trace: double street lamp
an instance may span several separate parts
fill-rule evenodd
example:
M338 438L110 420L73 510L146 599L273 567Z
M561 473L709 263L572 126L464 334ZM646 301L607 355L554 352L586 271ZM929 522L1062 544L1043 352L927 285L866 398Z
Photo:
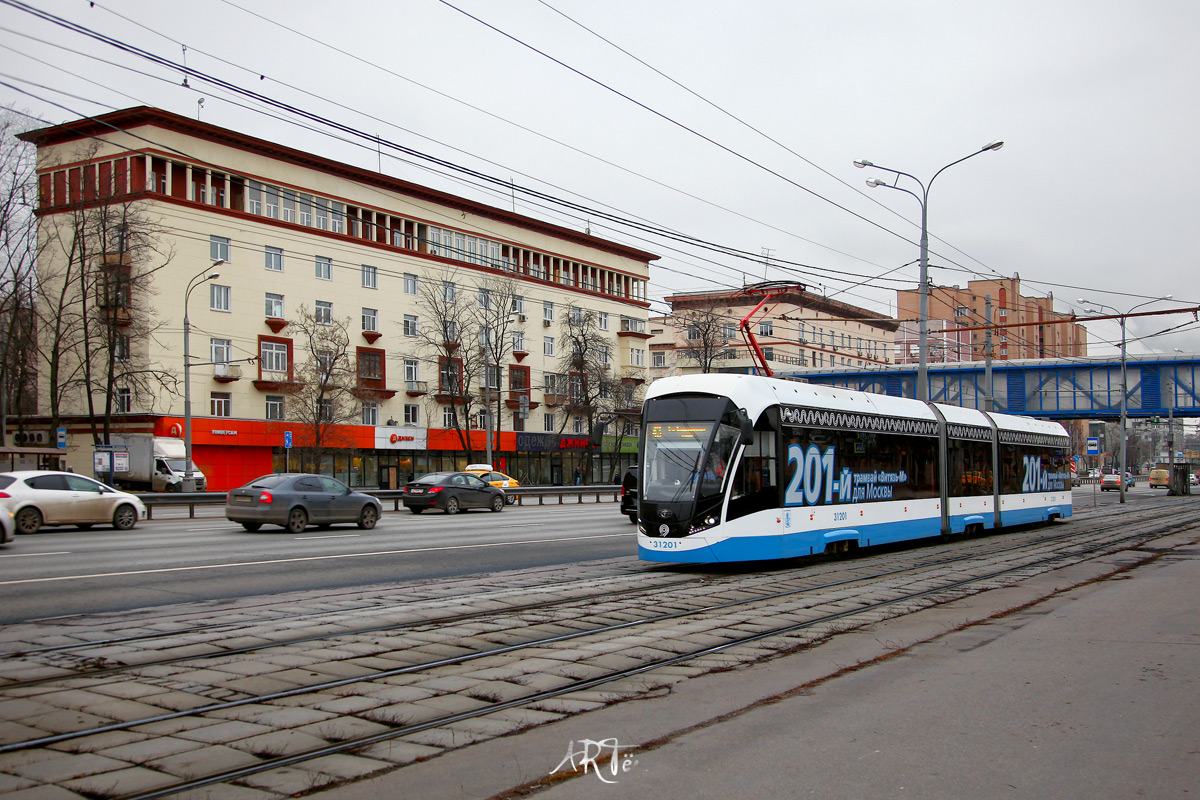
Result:
M1126 483L1127 459L1127 371L1126 348L1126 317L1136 309L1154 302L1172 299L1173 295L1168 295L1163 297L1150 300L1135 306L1123 314L1115 307L1080 298L1076 301L1081 305L1094 307L1098 309L1106 308L1118 315L1121 330L1120 351L1121 377L1120 417L1120 444L1119 487L1120 503L1126 503L1125 487Z
M894 174L896 181L892 183L876 178L868 179L866 183L871 188L883 186L907 193L917 199L921 207L919 314L918 320L919 354L917 381L915 392L917 400L929 400L927 359L928 339L928 241L927 210L928 194L934 180L946 169L984 152L1000 150L1004 141L994 141L984 146L979 150L948 164L937 171L927 184L909 173L881 166L865 159L854 161L854 166L861 168L870 167ZM921 194L899 186L898 181L901 176L910 178L921 188Z
M192 427L190 393L190 323L188 309L191 292L201 284L221 277L216 269L225 263L224 258L213 262L211 266L194 276L189 282L186 289L183 323L184 395L185 472L181 487L182 492L195 492L195 479L193 475L192 448Z

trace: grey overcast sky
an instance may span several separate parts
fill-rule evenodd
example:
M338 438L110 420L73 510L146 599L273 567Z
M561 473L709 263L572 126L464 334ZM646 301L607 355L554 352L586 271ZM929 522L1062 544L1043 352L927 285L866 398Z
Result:
M331 3L312 0L38 0L30 5L116 41L384 139L594 209L744 252L749 259L713 252L453 176L445 170L287 115L192 76L184 87L180 73L0 2L0 100L50 123L134 105L151 105L580 229L662 255L651 273L653 296L772 279L795 279L846 302L894 316L896 289L916 287L920 207L913 197L886 187L867 189L865 179L889 175L851 165L864 158L924 179L996 139L1006 144L942 172L929 193L932 283L963 286L971 278L1020 275L1026 295L1053 295L1058 311L1085 313L1075 299L1084 297L1124 311L1172 293L1143 311L1200 304L1192 242L1200 174L1191 147L1198 115L1200 4L1191 0L1012 0L1005 2L748 0L735 4L705 0L405 0ZM1200 328L1189 313L1129 320L1130 352L1200 351ZM1092 353L1115 353L1116 322L1090 324Z

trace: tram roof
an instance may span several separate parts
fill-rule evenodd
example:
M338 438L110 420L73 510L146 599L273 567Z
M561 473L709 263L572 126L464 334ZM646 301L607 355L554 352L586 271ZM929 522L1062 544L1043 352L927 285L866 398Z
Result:
M913 399L862 392L843 388L744 374L719 373L715 374L676 376L658 379L647 388L647 399L678 393L695 393L727 396L737 407L745 409L752 419L756 419L765 409L779 404L925 420L936 420L936 415L927 403ZM1065 430L1059 423L1027 417L993 412L987 415L975 409L937 404L938 409L950 423L989 427L989 415L1000 429L1058 436L1067 435Z

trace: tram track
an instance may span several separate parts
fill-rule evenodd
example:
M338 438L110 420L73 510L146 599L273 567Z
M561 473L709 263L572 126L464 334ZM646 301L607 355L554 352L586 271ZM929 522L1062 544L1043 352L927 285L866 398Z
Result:
M228 770L154 790L124 796L121 800L148 800L230 781L326 756L353 751L379 743L579 692L723 653L730 650L842 622L914 601L930 599L932 605L962 597L956 592L971 586L1103 551L1111 551L1115 542L1106 541L1067 552L1061 552L933 587L911 591L855 608L824 614L811 619L733 638L725 642L646 662L626 669L614 670L602 675L576 680L562 687L535 692L520 698L492 703L488 707L442 716L415 724L398 727L388 731L303 752L269 759L252 766ZM648 623L693 616L698 612L680 612L658 618L611 626L608 632ZM758 598L713 606L700 612L721 611L765 599ZM1122 544L1147 537L1145 533L1131 533L1118 538ZM419 665L414 671L462 662L462 659L448 659L441 664ZM548 640L503 649L510 651L549 644ZM589 631L563 637L559 641L596 634L604 631ZM934 599L947 593L952 596ZM1147 554L1146 559L1158 557Z
M878 614L906 613L896 608L910 602L925 607L970 593L970 588L1029 571L1043 571L1055 564L1086 559L1099 553L1126 550L1180 528L1194 527L1200 514L1174 513L1165 521L1142 520L1143 515L1123 515L1118 524L1101 524L1088 533L1079 530L930 561L780 591L575 630L358 676L192 708L154 717L143 717L0 746L0 753L61 745L74 740L273 702L358 685L384 685L396 678L442 674L475 661L522 657L522 652L542 653L588 641L602 651L629 632L650 628L660 650L647 648L637 663L622 669L593 670L574 678L564 677L560 685L479 703L479 707L410 724L393 724L387 730L283 756L265 757L258 764L208 775L128 797L145 799L234 780L337 753L356 752L375 745L509 710L543 704L551 700L660 670L724 654L735 648L766 643L768 652L781 652L829 636L830 632L810 634L816 629L854 620L856 625L872 622ZM703 629L705 619L722 618L718 627L698 632L699 638L720 636L724 641L699 647L683 647L682 643L692 644L676 625L685 623L683 630ZM581 625L571 606L560 601L565 617L532 619L533 627ZM705 588L715 594L749 591L733 578L704 585L687 581L687 588ZM874 592L888 595L874 602L853 602L853 584L869 582ZM788 621L765 630L751 621L766 618ZM76 675L67 681L74 690L87 686L87 681ZM796 598L823 592L816 602L793 602ZM642 598L646 605L662 604L662 596ZM971 561L976 574L960 577ZM613 609L598 609L596 616L614 615ZM747 626L760 628L743 634L735 629ZM941 573L912 577L919 570ZM741 662L766 657L760 652ZM746 611L741 618L733 618L738 609ZM495 611L494 618L513 612Z
M514 615L573 604L588 605L615 597L631 598L631 589L625 585L596 592L581 592L564 599L561 594L597 583L593 580L579 581L574 588L558 584L548 589L555 597L535 602L518 603L486 611L477 610L421 616L420 609L406 608L403 620L367 626L345 627L306 636L275 638L269 641L237 647L227 647L211 640L212 652L109 664L108 657L92 655L112 646L178 638L183 635L236 631L240 640L256 633L246 630L246 622L213 624L183 629L0 652L0 691L45 685L68 679L108 677L131 673L146 668L241 656L274 648L308 644L352 637L417 629L496 617L501 614ZM57 673L35 678L3 682L2 667L4 661L69 651L84 651L77 663L81 668L68 673ZM635 590L636 595L649 599L653 593L670 593L689 586L700 586L707 593L719 592L722 586L734 582L743 585L748 576L741 572L733 576L683 575L651 588ZM1011 550L1079 536L1082 531L1073 531L953 557L914 564L902 569L908 571L941 566L965 559L993 555ZM380 612L387 610L376 603L331 611L274 616L252 621L255 626L302 618L327 617L325 625L334 625L327 618L340 618L359 611ZM846 583L876 580L893 572L860 574L832 583L820 583L782 593L768 593L762 596L765 600L795 592L812 591ZM478 598L476 594L437 599L437 605ZM767 584L780 582L775 573L759 573ZM856 565L843 570L852 573L862 571ZM994 544L994 537L986 537L984 547ZM204 639L193 644L205 644Z

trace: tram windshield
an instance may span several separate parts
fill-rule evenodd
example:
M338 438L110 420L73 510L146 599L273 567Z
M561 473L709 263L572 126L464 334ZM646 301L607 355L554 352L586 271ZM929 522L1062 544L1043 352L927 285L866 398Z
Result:
M713 422L666 421L649 423L646 429L643 482L643 499L650 502L678 502L720 493L739 433L738 427Z

